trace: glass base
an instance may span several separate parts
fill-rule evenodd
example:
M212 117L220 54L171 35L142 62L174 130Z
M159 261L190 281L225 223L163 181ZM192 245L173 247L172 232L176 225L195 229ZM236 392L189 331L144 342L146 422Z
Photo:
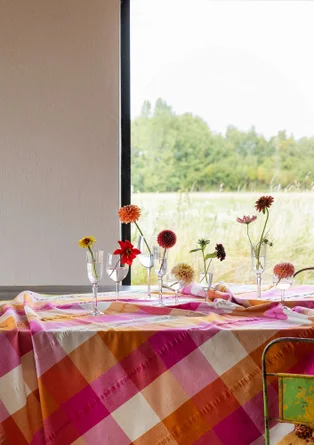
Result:
M96 316L103 315L103 312L100 311L96 308L91 311L87 313L89 314L87 315Z

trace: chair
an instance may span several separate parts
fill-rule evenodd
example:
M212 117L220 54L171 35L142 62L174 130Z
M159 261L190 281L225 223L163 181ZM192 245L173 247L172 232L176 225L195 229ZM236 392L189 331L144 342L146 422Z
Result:
M265 434L265 445L270 445L269 420L275 420L279 422L305 425L314 427L314 376L298 374L278 373L271 373L267 372L266 364L267 360L267 355L271 347L279 343L310 343L314 344L314 339L289 337L283 337L271 341L265 348L263 352L262 359L263 392L264 406ZM278 378L278 382L279 418L269 418L268 402L267 379L270 376ZM308 444L307 440L299 439L294 433L290 433L276 445L292 444ZM294 434L295 440L293 439Z

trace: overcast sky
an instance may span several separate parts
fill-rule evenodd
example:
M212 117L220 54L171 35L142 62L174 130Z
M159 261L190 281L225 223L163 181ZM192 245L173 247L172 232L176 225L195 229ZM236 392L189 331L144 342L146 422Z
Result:
M222 132L231 124L244 131L254 125L257 131L269 137L284 129L298 137L314 135L314 1L252 0L131 0L131 63L132 117L139 114L144 100L154 101L159 97L165 99L177 113L191 112L205 119L213 131Z

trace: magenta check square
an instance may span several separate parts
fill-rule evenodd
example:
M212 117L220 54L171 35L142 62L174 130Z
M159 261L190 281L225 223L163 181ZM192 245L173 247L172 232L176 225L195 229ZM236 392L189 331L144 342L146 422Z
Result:
M67 401L61 407L67 418L71 419L72 423L81 435L93 427L110 414L100 399L89 385L82 389L82 390Z
M241 444L250 444L259 437L260 437L261 433L247 414L242 407L240 407L224 419L217 425L213 428L214 431L223 444L230 444L234 443L235 438L241 438Z
M124 359L120 363L137 387L141 390L147 386L162 374L168 369L164 362L156 352L151 344L147 341L146 341Z
M176 331L162 331L158 332L151 337L148 341L152 344L156 352L161 358L169 369L175 364L181 360L197 348L197 346L190 336L188 331L174 330Z
M16 367L20 364L20 359L18 355L14 346L15 340L17 343L17 333L8 337L5 333L1 333L0 336L1 351L0 358L0 377L1 377Z
M261 391L254 397L249 401L242 405L243 408L250 417L262 434L264 431L264 417L260 415L263 411L263 395ZM271 417L278 417L278 396L277 392L272 385L268 385L268 399L269 413L271 413ZM270 425L274 425L274 422L270 422Z
M187 394L191 397L196 394L212 382L218 378L218 376L207 360L202 353L202 352L197 349L184 358L179 362L174 365L170 370L175 377L178 382ZM197 377L194 375L197 369Z
M127 374L124 368L118 363L90 384L94 391L99 397L107 409L111 413L140 391L139 390L132 380Z
M45 444L54 445L71 445L74 441L80 437L80 434L74 426L70 418L66 416L63 410L60 408L53 412L50 416L44 420Z
M85 440L86 444L99 445L109 444L112 445L128 445L132 442L112 417L110 415L101 421L97 424L90 430L83 435L83 439Z

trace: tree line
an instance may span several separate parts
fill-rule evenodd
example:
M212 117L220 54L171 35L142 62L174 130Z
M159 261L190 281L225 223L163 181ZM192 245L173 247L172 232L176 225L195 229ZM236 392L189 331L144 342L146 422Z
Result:
M144 102L140 115L133 120L131 140L132 154L132 186L134 192L212 191L216 190L235 191L239 190L254 191L289 189L294 190L314 190L314 136L296 139L285 131L280 131L274 136L268 139L257 133L254 127L245 132L230 125L224 134L213 132L203 119L190 113L178 115L163 99L158 99L153 107L149 101Z

